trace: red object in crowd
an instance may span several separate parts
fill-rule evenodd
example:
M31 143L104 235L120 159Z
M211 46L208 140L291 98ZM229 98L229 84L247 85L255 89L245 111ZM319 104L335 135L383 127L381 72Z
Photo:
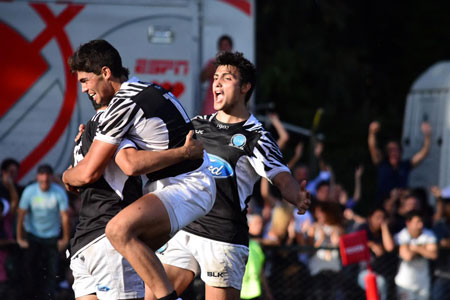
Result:
M380 300L379 294L378 291L376 279L376 275L369 269L369 270L364 280L365 280L366 292L366 300Z
M367 243L367 234L365 230L361 230L355 232L343 235L340 238L340 251L342 260L342 264L345 266L350 264L359 262L364 261L369 262L370 258L370 254L369 249Z

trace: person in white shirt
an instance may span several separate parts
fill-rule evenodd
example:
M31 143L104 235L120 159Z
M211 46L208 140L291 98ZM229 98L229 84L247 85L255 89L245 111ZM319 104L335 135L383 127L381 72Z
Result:
M401 230L395 237L396 244L399 245L399 255L401 260L398 271L395 278L398 299L414 299L421 300L429 299L430 295L430 286L431 276L429 270L429 260L433 260L437 258L437 244L435 235L431 230L424 228L423 222L423 218L420 211L415 210L408 213L406 219L406 227Z

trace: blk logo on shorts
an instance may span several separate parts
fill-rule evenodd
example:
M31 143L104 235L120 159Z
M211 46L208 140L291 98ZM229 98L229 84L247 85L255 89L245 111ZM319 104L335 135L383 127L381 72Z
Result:
M224 272L207 272L207 276L210 277L223 278L224 276Z

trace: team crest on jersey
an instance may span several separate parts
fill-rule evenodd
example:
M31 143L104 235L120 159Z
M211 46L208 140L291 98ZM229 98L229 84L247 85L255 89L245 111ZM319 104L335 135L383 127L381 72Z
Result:
M225 178L230 177L234 175L234 171L230 164L225 160L215 155L209 154L208 152L208 155L210 162L209 170L212 175L216 178Z
M230 141L230 143L229 145L237 148L243 150L243 149L245 145L247 140L245 136L241 134L237 134L233 135Z

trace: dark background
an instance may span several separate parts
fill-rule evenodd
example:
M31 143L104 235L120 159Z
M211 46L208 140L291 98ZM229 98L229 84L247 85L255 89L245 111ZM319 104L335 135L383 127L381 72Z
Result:
M318 107L324 109L318 131L325 135L325 147L324 156L335 172L337 180L352 194L353 189L354 167L361 162L365 167L363 178L363 199L366 203L372 201L375 182L375 171L371 163L367 145L368 124L375 119L381 122L380 143L387 138L401 138L404 109L408 92L415 79L432 64L450 58L450 1L425 1L421 0L403 1L362 1L358 0L342 1L336 0L264 1L256 1L256 38L258 81L256 103L274 102L281 120L310 129ZM284 155L288 159L293 150L290 146Z

